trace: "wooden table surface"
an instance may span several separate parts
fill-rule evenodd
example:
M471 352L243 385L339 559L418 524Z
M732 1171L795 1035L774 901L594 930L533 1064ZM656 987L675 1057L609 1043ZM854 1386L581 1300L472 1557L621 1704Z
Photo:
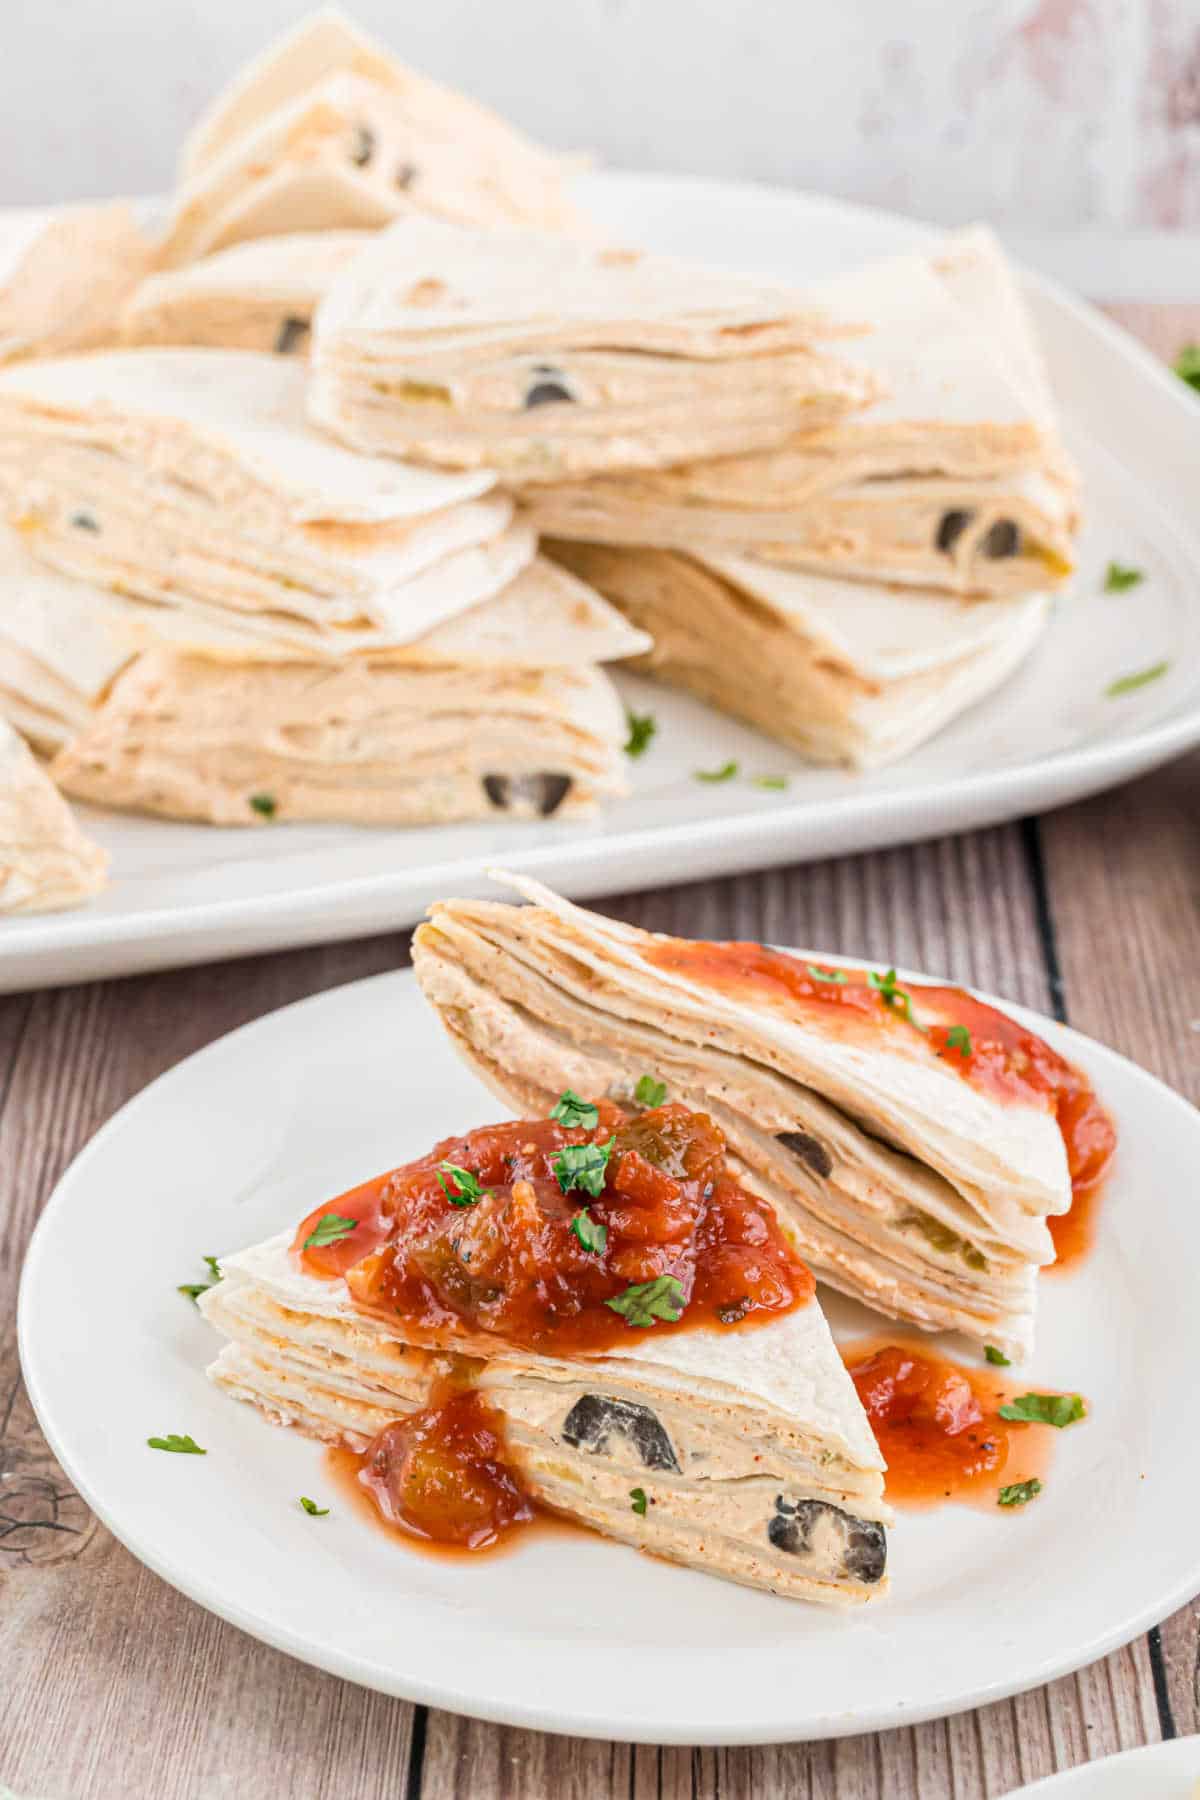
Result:
M408 934L0 1000L0 1524L0 1785L29 1800L384 1800L850 1800L975 1800L1082 1761L1200 1728L1200 1601L1104 1661L1014 1700L915 1728L836 1742L751 1749L651 1748L556 1738L483 1724L362 1691L266 1648L201 1610L140 1566L89 1514L48 1454L22 1387L15 1341L15 1299L22 1254L40 1208L66 1165L110 1114L162 1070L230 1029L294 999L407 962ZM622 898L604 909L647 927L706 937L736 936L797 943L938 972L1070 1020L1200 1101L1200 754L1121 789L1063 811L944 841ZM1200 306L1109 309L1167 356L1200 333ZM1182 1171L1181 1204L1194 1203L1195 1171ZM1066 1578L1103 1579L1103 1571L1066 1571Z

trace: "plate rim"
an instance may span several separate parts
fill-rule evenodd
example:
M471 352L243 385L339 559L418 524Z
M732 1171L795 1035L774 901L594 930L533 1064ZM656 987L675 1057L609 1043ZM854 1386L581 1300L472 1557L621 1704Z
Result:
M70 1204L68 1188L132 1111L182 1070L221 1053L229 1042L280 1016L318 1007L330 997L387 985L415 987L416 973L410 968L388 970L321 990L260 1014L180 1059L127 1099L86 1142L58 1178L39 1215L24 1254L17 1299L17 1339L21 1372L36 1421L57 1461L94 1514L131 1555L191 1601L266 1644L337 1677L401 1699L495 1723L563 1735L651 1744L722 1746L818 1741L894 1729L954 1715L1026 1692L1097 1661L1152 1628L1200 1593L1200 1544L1187 1571L1165 1592L1137 1607L1080 1648L1042 1657L1011 1680L1005 1677L962 1692L950 1703L906 1704L902 1699L864 1713L828 1712L809 1720L766 1718L730 1729L715 1725L698 1729L695 1721L643 1724L619 1720L601 1709L547 1712L535 1701L491 1701L487 1695L407 1672L399 1683L393 1671L369 1656L333 1652L208 1588L203 1577L135 1547L106 1506L97 1503L90 1484L48 1418L46 1397L39 1387L32 1344L31 1297L51 1218ZM1163 1103L1178 1110L1200 1133L1200 1108L1121 1052L1063 1022L1012 1001L970 987L966 989L1036 1029L1050 1027L1049 1038L1086 1046L1135 1081L1156 1088ZM938 977L906 968L899 971L901 980L937 983ZM872 967L870 960L836 954L847 966Z
M691 874L725 874L746 855L756 869L809 859L812 831L841 832L840 847L814 852L821 857L978 828L1075 801L1146 773L1200 743L1200 681L1167 715L1122 734L1003 766L944 778L925 777L898 789L785 801L696 821L629 827L547 843L506 846L502 858L527 874L550 873L577 898L590 898L641 878L660 885L643 868L650 856L675 853L697 857ZM412 923L422 904L415 892L478 879L488 855L434 852L422 862L348 876L310 877L284 893L258 892L140 906L135 895L123 911L99 914L88 909L4 920L0 937L0 991L194 963L207 958L343 939ZM905 233L915 239L943 228L902 214L776 183L635 170L601 170L581 177L608 187L692 193L728 210L747 201ZM1139 341L1058 281L1018 264L1023 281L1101 342L1107 355L1124 360L1188 421L1200 452L1200 408L1191 394ZM1171 522L1200 565L1200 538L1174 505L1166 506ZM606 884L606 864L620 860L623 873ZM862 841L869 822L872 844Z

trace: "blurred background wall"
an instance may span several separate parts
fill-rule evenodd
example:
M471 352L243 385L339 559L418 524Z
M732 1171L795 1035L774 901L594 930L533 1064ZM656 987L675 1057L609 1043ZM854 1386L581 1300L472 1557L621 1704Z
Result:
M486 99L550 142L593 149L609 164L752 177L811 187L954 224L984 213L1017 234L1079 229L1170 231L1200 226L1200 0L683 0L352 0L350 10L412 62ZM308 9L292 0L3 0L4 46L0 77L0 203L163 189L167 185L181 128L238 63Z

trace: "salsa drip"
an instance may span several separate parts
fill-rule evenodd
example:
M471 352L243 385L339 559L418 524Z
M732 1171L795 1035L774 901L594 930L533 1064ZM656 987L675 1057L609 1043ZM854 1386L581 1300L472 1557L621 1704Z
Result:
M847 1020L857 1017L923 1036L936 1055L971 1084L1001 1103L1038 1106L1053 1113L1063 1137L1075 1198L1092 1193L1103 1180L1116 1146L1115 1125L1085 1075L1014 1019L956 987L927 984L901 986L885 975L805 961L756 942L716 942L671 940L642 951L644 961L746 1000L762 999L842 1011Z
M742 1190L725 1169L725 1139L710 1117L670 1103L632 1117L611 1103L572 1100L594 1126L551 1119L498 1124L445 1140L421 1159L362 1184L308 1215L292 1246L306 1272L324 1278L343 1277L357 1307L394 1323L398 1314L407 1340L437 1347L479 1348L478 1339L564 1354L594 1353L645 1334L707 1326L727 1330L763 1322L806 1303L815 1289L812 1274L792 1251L766 1205ZM355 1479L387 1523L428 1542L474 1550L495 1544L534 1511L505 1450L503 1422L472 1384L475 1369L459 1356L455 1374L439 1384L426 1408L385 1428L353 1462Z
M672 1103L630 1117L606 1100L588 1108L598 1120L590 1129L549 1119L496 1124L441 1142L429 1155L362 1185L314 1211L299 1227L293 1246L309 1274L344 1277L356 1304L378 1316L400 1317L415 1343L462 1345L464 1328L519 1347L587 1354L630 1341L630 1333L758 1323L806 1303L814 1289L813 1275L790 1248L767 1205L741 1189L725 1168L725 1139L709 1117ZM589 1180L600 1192L581 1186L563 1152L598 1146ZM629 1296L628 1291L660 1282L659 1294ZM471 1197L451 1169L465 1172Z
M889 1502L911 1508L932 1506L948 1500L995 1506L1003 1489L1044 1476L1057 1430L1052 1425L1003 1419L998 1411L1019 1390L980 1370L966 1368L908 1343L876 1342L849 1345L843 1357L887 1465L885 1488Z

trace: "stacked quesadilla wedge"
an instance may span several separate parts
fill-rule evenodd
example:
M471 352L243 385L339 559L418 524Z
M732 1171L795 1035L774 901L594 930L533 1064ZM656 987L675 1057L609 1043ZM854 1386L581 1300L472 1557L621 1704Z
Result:
M239 624L129 600L37 568L12 542L0 579L14 599L10 618L0 617L0 709L47 750L58 749L51 771L65 793L102 805L218 824L258 824L313 819L396 825L583 815L624 790L625 713L600 663L644 650L647 641L591 590L543 559L530 564L499 595L391 652L319 660L269 644Z
M88 348L117 339L119 313L129 294L149 270L152 252L128 205L117 204L0 210L0 363Z
M812 347L838 328L792 289L654 256L542 234L463 230L433 220L407 221L379 235L335 282L313 326L313 416L354 447L455 467L496 466L507 478L539 483L616 468L648 468L778 444L797 431L830 425L872 398L878 389L870 376Z
M903 757L1005 681L1037 645L1047 622L1049 601L1037 593L1007 600L965 600L942 592L892 587L832 578L729 554L689 556L681 552L550 540L548 553L610 599L654 644L641 665L647 672L741 718L815 762L875 768Z
M334 10L317 12L247 66L208 109L185 145L182 170L162 257L173 266L245 240L298 231L378 227L399 216L430 213L473 225L507 221L551 229L575 229L578 219L563 190L564 164L485 108L411 71Z
M19 366L0 372L0 495L34 555L64 573L167 605L231 616L277 645L322 656L403 644L499 591L533 559L534 539L528 528L511 525L511 502L493 493L490 473L444 475L354 455L312 431L304 416L305 369L293 360L246 351L164 349L122 350Z
M355 231L298 232L242 243L183 267L156 272L139 285L122 313L121 336L126 343L203 346L307 355L312 315L334 278L362 247L369 234Z
M221 1280L198 1299L206 1319L229 1340L208 1373L218 1386L280 1423L356 1454L357 1477L387 1518L424 1537L478 1548L527 1515L530 1501L657 1556L785 1596L837 1604L867 1601L886 1590L886 1509L879 1450L812 1291L811 1278L763 1207L731 1180L713 1123L672 1104L636 1118L564 1094L553 1117L482 1128L317 1209L297 1230L220 1260ZM575 1178L588 1159L601 1165L585 1191ZM454 1427L469 1408L470 1438Z
M1072 1178L1092 1177L1111 1152L1111 1129L1086 1080L1013 1020L956 989L901 986L892 971L874 974L750 944L710 945L642 932L572 906L530 881L512 881L534 903L524 907L461 900L438 904L416 934L413 952L418 979L458 1051L490 1087L522 1112L534 1111L562 1084L630 1104L642 1071L650 1069L672 1099L706 1108L722 1130L744 1186L770 1200L800 1252L822 1278L881 1312L930 1329L956 1329L1019 1358L1032 1347L1037 1269L1055 1257L1047 1220L1072 1205Z
M21 737L0 717L0 914L53 911L77 906L105 887L108 856L84 835L58 791Z
M999 598L1059 587L1071 572L1079 520L1077 479L1060 441L1052 398L1029 316L1011 271L991 233L977 229L946 239L928 254L894 258L814 289L812 297L836 316L869 320L873 328L854 355L878 380L882 396L869 410L757 454L527 489L532 522L550 536L746 556L815 572Z

